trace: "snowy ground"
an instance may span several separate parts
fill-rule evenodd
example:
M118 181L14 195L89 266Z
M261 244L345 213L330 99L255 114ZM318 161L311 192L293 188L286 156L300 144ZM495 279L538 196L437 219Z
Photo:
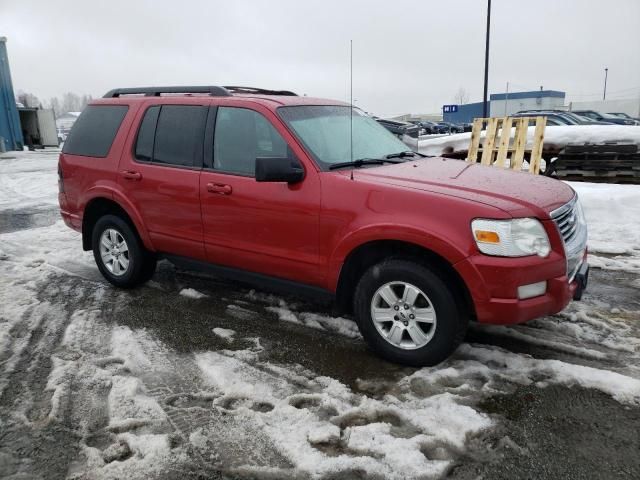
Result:
M101 279L90 253L81 251L79 235L64 226L56 211L56 152L9 154L0 159L0 478L369 478L561 478L639 478L640 386L640 186L573 184L583 202L589 223L592 272L590 288L583 302L571 304L565 312L517 327L473 326L466 342L450 360L435 368L411 369L388 364L368 353L353 322L294 299L277 297L216 279L179 271L164 262L149 285L131 292L114 290Z

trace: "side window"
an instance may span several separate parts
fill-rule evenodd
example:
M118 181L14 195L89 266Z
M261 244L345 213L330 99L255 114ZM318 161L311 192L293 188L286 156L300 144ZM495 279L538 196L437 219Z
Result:
M138 132L135 150L135 158L141 161L151 161L153 157L153 149L156 125L160 110L160 106L153 106L146 111Z
M194 166L200 163L202 156L204 125L206 117L207 108L200 106L176 105L163 105L160 111L155 132L155 140L153 150L153 163L157 163L182 166Z
M63 153L75 155L94 157L103 157L107 156L120 126L128 110L128 106L122 105L91 105L86 107L72 128L63 148Z
M286 142L266 118L259 113L245 108L225 107L219 107L215 124L214 145L214 169L237 174L254 176L255 170L255 161L257 157L286 157L290 155Z

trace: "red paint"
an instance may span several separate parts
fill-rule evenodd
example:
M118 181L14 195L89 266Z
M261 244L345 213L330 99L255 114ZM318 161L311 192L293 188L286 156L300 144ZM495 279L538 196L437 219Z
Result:
M130 107L107 158L97 159L61 154L60 159L65 191L58 196L63 217L69 226L81 231L83 212L90 200L101 197L115 201L129 214L148 250L176 254L287 279L335 291L345 258L358 246L377 240L399 240L432 250L452 265L469 288L479 321L494 323L516 323L562 310L569 302L576 284L567 284L562 241L548 213L571 199L574 193L566 184L545 178L439 158L422 159L406 163L355 170L351 180L349 170L322 172L277 116L276 108L282 105L334 105L340 102L300 97L262 97L255 95L236 95L229 97L190 96L117 98L96 100L93 104L126 104ZM306 171L304 180L296 184L256 182L253 178L200 169L178 168L136 162L132 154L138 126L146 107L157 104L240 106L263 113L288 143ZM508 218L530 216L542 219L553 249L547 258L532 257L514 258L489 257L478 252L469 227L473 218ZM517 285L548 280L548 294L529 300L517 301Z

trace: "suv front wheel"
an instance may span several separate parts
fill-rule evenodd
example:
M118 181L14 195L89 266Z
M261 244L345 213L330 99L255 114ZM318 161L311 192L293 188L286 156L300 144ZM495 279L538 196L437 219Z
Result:
M95 261L102 275L112 284L121 288L131 288L149 280L155 271L156 257L145 249L136 233L130 225L120 217L113 215L105 215L96 222L92 234L92 244Z
M362 277L356 289L354 301L354 311L359 328L368 345L377 353L390 361L413 366L430 366L442 362L454 351L464 338L468 322L468 318L456 304L454 294L440 276L418 263L408 260L390 259L371 267Z

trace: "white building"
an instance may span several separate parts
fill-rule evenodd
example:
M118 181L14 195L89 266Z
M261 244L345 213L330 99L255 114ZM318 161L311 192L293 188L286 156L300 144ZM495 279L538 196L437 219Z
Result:
M517 92L502 93L490 95L490 117L503 117L524 110L558 109L562 109L565 102L565 92L550 90L538 90L540 91Z
M625 113L633 117L640 118L640 96L635 98L610 100L570 102L568 106L568 110L594 110L601 113Z

